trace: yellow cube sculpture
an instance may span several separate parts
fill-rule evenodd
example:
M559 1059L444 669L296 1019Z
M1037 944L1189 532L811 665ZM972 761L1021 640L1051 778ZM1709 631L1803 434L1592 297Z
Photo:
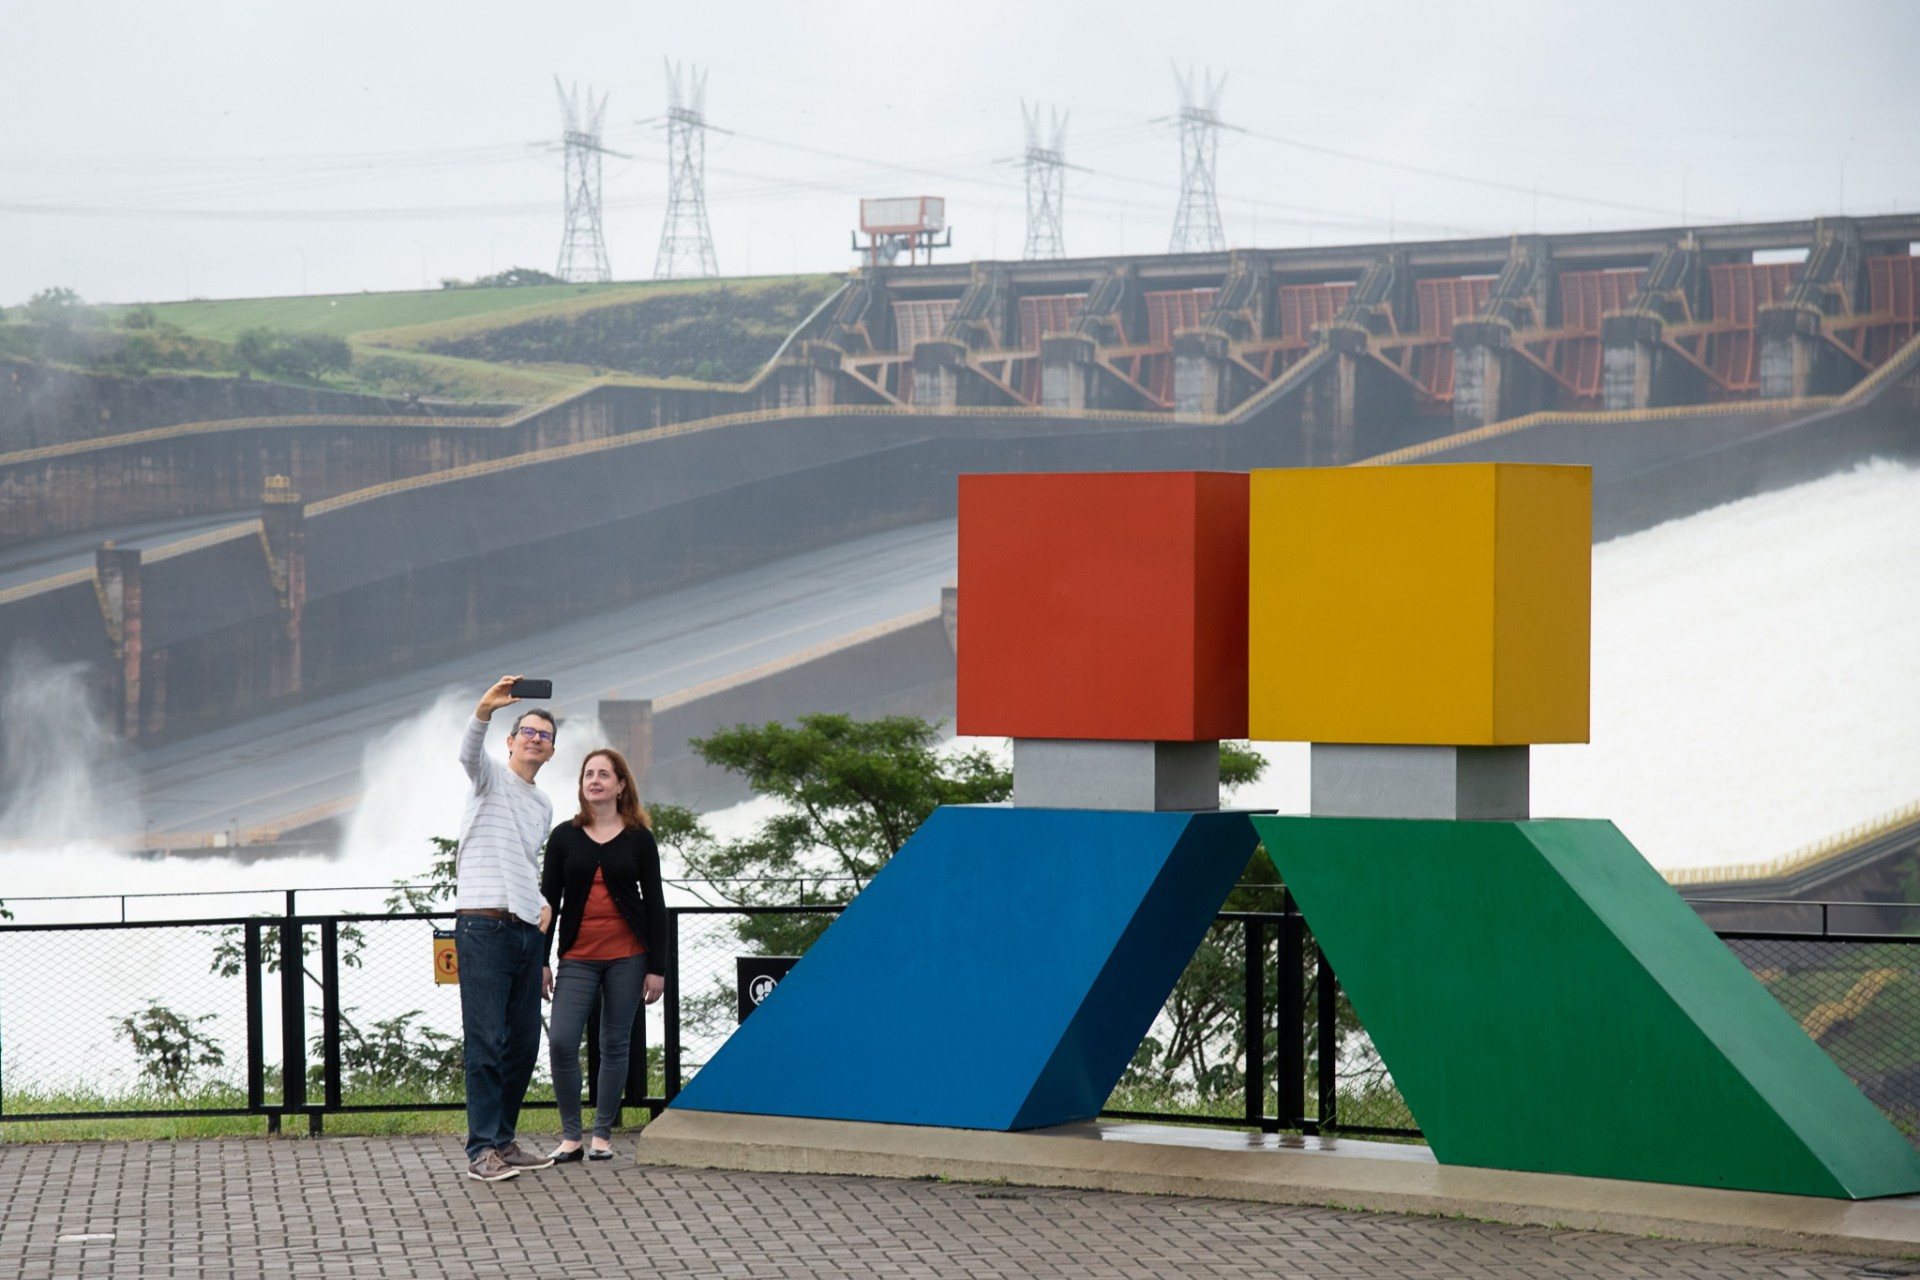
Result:
M1258 470L1251 475L1249 732L1252 739L1344 743L1492 746L1589 740L1591 565L1591 470L1585 467L1505 464Z

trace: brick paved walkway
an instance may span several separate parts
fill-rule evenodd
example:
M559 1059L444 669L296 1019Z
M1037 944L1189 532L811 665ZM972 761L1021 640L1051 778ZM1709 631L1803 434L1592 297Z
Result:
M1054 1277L1464 1277L1727 1277L1801 1280L1908 1272L1857 1258L1478 1223L1208 1200L839 1177L644 1169L623 1158L605 1165L574 1164L489 1186L458 1175L458 1145L450 1138L323 1138L0 1146L0 1276L40 1280L80 1276L241 1277L707 1276Z

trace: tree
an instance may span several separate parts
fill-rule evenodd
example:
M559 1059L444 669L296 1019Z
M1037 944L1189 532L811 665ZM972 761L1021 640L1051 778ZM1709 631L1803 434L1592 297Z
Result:
M32 296L22 309L27 331L31 336L31 347L40 359L53 361L72 361L86 358L99 323L99 311L86 305L73 289L57 287L40 291Z
M1247 1028L1244 980L1247 933L1240 925L1213 923L1167 999L1164 1019L1143 1041L1120 1083L1122 1087L1142 1087L1162 1095L1187 1091L1207 1100L1235 1095L1243 1088ZM1221 908L1222 912L1277 911L1282 907L1283 891L1277 874L1263 847L1256 848ZM1271 1028L1265 1030L1270 1061L1277 1044Z
M454 278L441 279L442 289L521 287L541 285L558 285L567 283L559 277L533 268L513 267L494 274L477 278L469 282Z
M395 881L395 890L385 901L385 908L390 915L404 912L427 913L439 909L442 904L452 902L455 893L458 841L445 837L428 837L434 853L425 885L417 885L404 881Z
M916 717L900 716L860 722L843 715L801 716L796 725L736 726L689 744L704 760L745 777L756 793L780 800L784 807L747 838L720 843L694 824L689 830L678 815L656 813L656 838L679 849L691 874L711 882L721 898L743 905L845 904L873 877L938 805L1004 801L1011 793L1012 775L983 750L941 755L938 726ZM830 916L748 916L739 927L742 940L769 954L799 955L824 930Z
M247 370L273 376L300 378L318 378L327 373L343 371L352 365L352 349L345 340L334 335L306 332L296 333L257 327L242 331L234 342L235 359Z
M97 313L83 302L79 294L70 288L56 287L41 291L31 296L24 309L24 317L30 323L49 329L65 331L81 327L89 327L97 321Z
M239 977L245 966L245 925L232 925L216 931L202 930L203 934L216 939L210 971L227 978ZM349 967L361 967L361 953L366 944L364 930L349 922L338 927L337 936L340 963ZM280 928L267 927L261 930L260 949L263 971L271 973L280 971ZM302 931L301 945L303 958L317 953L322 943L318 926L307 926ZM321 986L319 977L303 964L303 972L309 981ZM261 918L270 920L276 917L262 913Z
M184 1017L150 997L146 1008L120 1020L119 1027L130 1039L141 1062L141 1072L163 1092L178 1097L203 1068L218 1068L225 1063L224 1049L201 1028L218 1016L211 1014L196 1018Z

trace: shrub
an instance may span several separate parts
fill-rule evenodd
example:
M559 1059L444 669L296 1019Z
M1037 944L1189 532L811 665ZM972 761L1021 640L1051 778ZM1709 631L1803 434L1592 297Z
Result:
M291 333L262 328L251 328L240 333L234 345L235 358L245 370L270 376L297 378L317 378L327 373L346 371L352 364L352 349L343 337L317 333Z
M225 1052L201 1027L218 1016L211 1014L196 1018L185 1017L150 997L147 1007L121 1020L118 1026L130 1039L141 1064L141 1073L163 1092L178 1097L203 1069L224 1066Z

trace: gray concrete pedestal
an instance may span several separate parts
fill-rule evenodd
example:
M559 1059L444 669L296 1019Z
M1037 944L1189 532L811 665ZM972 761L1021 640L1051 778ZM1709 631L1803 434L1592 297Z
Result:
M1525 820L1529 817L1529 748L1523 745L1495 747L1333 744L1313 743L1310 750L1311 795L1310 811L1313 816L1501 821Z
M1014 805L1018 807L1150 811L1213 810L1219 807L1219 742L1014 739Z

